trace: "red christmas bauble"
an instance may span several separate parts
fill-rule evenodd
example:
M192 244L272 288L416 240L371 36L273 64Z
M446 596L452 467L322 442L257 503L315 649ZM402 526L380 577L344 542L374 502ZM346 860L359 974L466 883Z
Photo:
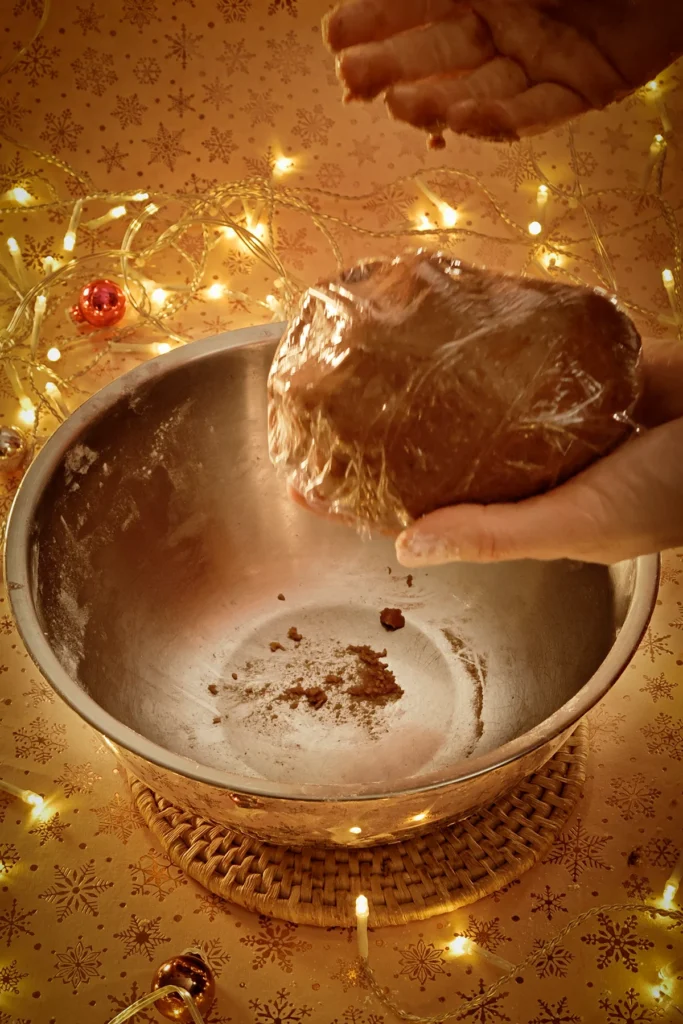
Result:
M108 327L117 323L124 317L126 304L125 294L118 284L110 280L104 279L98 279L86 285L80 293L78 304L72 307L71 314L75 322L80 323L86 322L92 326L99 327Z

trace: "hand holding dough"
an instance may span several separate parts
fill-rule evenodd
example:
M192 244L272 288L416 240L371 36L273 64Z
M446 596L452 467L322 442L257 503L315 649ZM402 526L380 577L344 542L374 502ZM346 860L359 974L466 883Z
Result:
M328 16L323 26L326 43L337 56L337 72L349 99L370 100L384 92L391 115L420 128L438 132L447 127L461 133L498 139L513 139L543 131L588 110L603 107L646 83L683 53L683 2L674 0L469 0L346 0Z

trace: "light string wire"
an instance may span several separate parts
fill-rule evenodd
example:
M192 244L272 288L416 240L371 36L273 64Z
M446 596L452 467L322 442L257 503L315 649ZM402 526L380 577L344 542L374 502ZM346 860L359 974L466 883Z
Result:
M508 970L498 978L481 993L454 1010L426 1016L417 1015L403 1009L378 982L375 972L367 960L359 959L362 975L375 996L382 1004L400 1019L417 1024L437 1024L449 1020L461 1020L466 1017L471 1017L505 986L526 969L535 965L567 935L589 919L603 913L634 913L656 918L668 918L683 929L683 911L660 908L643 902L609 904L590 908L569 921L563 928L550 939L533 951L517 965Z

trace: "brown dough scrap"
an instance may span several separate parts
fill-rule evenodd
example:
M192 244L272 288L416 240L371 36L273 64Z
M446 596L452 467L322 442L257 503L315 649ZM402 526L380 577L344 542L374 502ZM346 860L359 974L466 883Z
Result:
M388 260L367 261L307 292L276 353L269 377L269 436L271 457L293 488L319 509L394 532L427 512L462 502L488 503L520 500L545 491L572 476L628 438L640 389L640 338L631 320L600 292L545 279L519 278L474 267L440 253L419 252Z
M358 682L349 688L347 692L354 697L370 700L375 700L391 697L401 697L405 691L397 684L394 673L380 660L386 657L388 651L377 652L366 645L356 646L352 645L347 648L348 653L355 654L359 661Z
M303 639L302 635L294 625L288 631L288 637L295 642L298 643Z
M380 614L380 624L388 631L395 631L401 629L405 626L405 619L400 609L385 608Z

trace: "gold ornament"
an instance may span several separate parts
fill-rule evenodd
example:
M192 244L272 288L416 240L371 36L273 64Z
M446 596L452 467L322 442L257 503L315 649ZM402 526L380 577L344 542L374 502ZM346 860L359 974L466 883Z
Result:
M153 981L152 991L156 991L165 986L176 986L186 990L192 999L200 1015L206 1018L215 998L215 979L212 971L197 952L187 951L167 961L158 968ZM155 1005L157 1010L167 1019L185 1024L192 1024L192 1019L188 1010L181 997L175 994L170 994L160 999Z
M28 454L28 442L25 434L18 428L2 424L0 428L0 471L8 472L18 469L24 462Z

